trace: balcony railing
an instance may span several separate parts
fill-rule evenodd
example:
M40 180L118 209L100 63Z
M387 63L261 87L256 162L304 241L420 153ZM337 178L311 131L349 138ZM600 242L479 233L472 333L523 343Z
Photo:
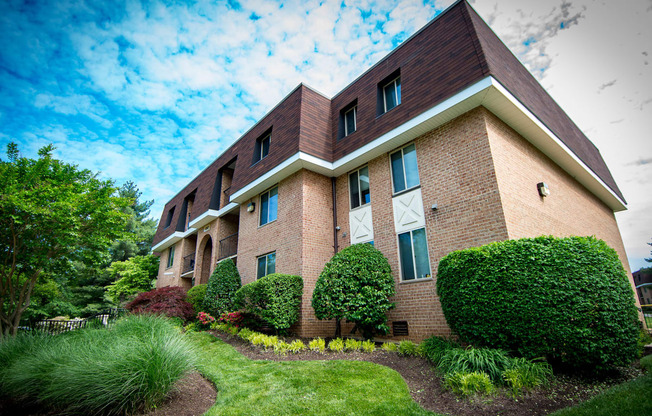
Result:
M225 258L233 256L237 254L238 236L238 233L233 233L235 234L230 235L219 241L218 261Z
M194 271L195 265L195 253L193 253L183 257L182 274L188 273Z

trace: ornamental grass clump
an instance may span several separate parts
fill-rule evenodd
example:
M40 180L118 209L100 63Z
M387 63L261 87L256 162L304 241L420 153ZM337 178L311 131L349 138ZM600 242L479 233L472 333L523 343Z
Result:
M487 374L494 383L502 383L502 373L510 366L511 362L505 351L485 348L468 348L464 349L456 348L448 351L441 359L437 367L443 374L481 372Z
M390 342L385 342L381 345L381 349L388 352L397 352L398 350L398 346L396 343Z
M445 386L452 390L454 393L466 396L477 394L491 394L495 391L495 387L487 374L483 372L461 372L457 371L444 376L444 382Z
M306 349L306 346L302 341L297 339L291 342L288 347L288 351L289 351L296 354Z
M507 369L502 373L502 378L507 387L511 390L512 395L516 397L539 386L546 385L553 373L550 365L544 362L535 362L522 358L511 358Z
M315 338L309 342L309 349L316 352L323 353L325 352L326 344L325 345L325 340L321 338Z
M398 354L406 356L421 356L421 351L418 344L408 340L404 340L399 343L398 348Z
M441 359L449 350L456 348L460 348L460 345L456 342L450 339L436 336L433 336L423 341L420 346L424 356L436 367L438 366Z
M124 318L118 321L110 329L82 329L58 336L43 337L31 335L22 335L15 340L8 340L0 344L0 393L16 399L46 404L58 413L81 413L103 415L131 414L153 408L162 402L177 381L193 368L194 358L193 347L179 332L170 321L159 317L143 315Z

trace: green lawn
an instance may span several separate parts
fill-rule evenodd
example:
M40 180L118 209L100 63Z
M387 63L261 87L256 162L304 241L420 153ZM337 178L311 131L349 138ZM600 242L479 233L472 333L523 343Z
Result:
M353 361L291 361L287 362L255 361L246 358L229 345L207 334L190 334L199 351L199 371L214 383L218 391L216 403L206 414L211 415L383 415L435 415L420 407L410 396L406 383L396 371L373 363Z
M649 369L647 374L632 381L613 387L602 394L586 402L574 407L561 410L552 414L555 416L647 416L652 415L652 356L649 355L641 360L641 365Z

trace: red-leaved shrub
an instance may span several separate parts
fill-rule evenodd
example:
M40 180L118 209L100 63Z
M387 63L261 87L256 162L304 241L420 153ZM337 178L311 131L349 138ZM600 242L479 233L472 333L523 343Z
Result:
M186 291L180 287L164 287L139 294L136 298L125 306L126 309L133 313L139 314L143 313L156 314L160 314L175 318L179 318L185 321L191 320L195 314L192 305L185 300L186 296Z

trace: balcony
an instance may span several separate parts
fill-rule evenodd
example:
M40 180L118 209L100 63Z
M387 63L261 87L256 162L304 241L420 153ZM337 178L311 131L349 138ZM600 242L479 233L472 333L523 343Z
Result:
M183 261L181 273L181 277L191 278L193 274L195 266L195 253L193 253L183 257Z
M219 241L218 261L226 258L235 256L237 254L238 236L237 232L233 234L226 237Z

